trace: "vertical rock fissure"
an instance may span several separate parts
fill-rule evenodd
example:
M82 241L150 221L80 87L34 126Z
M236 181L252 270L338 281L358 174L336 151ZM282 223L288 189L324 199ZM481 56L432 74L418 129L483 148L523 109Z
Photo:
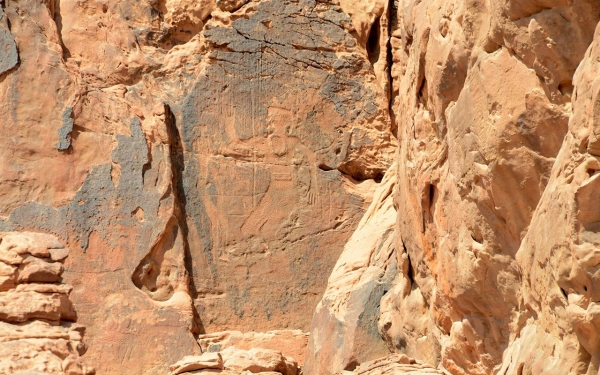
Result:
M62 18L60 4L60 0L56 0L53 4L53 7L50 9L52 17L56 25L57 29L57 35L60 45L62 49L62 57L64 61L71 57L71 53L69 49L65 45L63 41L62 32L63 25L62 24Z
M403 244L403 250L407 257L406 260L408 265L407 269L407 273L406 275L408 278L411 284L411 288L414 288L416 284L415 281L415 276L414 278L415 271L412 264L406 245Z
M186 199L183 184L183 170L185 166L182 140L176 123L176 119L169 106L165 103L165 120L170 147L169 149L172 169L172 183L173 193L175 200L175 209L174 214L177 219L181 231L184 251L184 265L189 276L188 285L188 291L193 301L198 295L194 280L194 271L188 237L188 229L186 217ZM193 320L192 334L196 337L200 334L205 333L205 331L198 312L192 302Z
M388 29L386 45L387 70L388 78L388 86L387 90L388 100L388 110L390 118L390 128L394 137L398 138L398 127L396 123L396 118L393 105L395 101L395 96L392 70L393 66L393 49L391 41L396 19L397 10L395 6L395 0L389 0L388 11Z

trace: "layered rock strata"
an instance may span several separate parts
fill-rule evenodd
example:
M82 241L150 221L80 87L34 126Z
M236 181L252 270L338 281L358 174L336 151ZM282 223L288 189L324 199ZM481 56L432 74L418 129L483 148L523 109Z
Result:
M94 369L86 365L81 357L85 352L86 348L83 342L85 327L77 323L77 314L70 300L71 286L62 283L63 264L69 252L56 237L47 234L24 232L0 233L0 374L46 374L69 375L94 375Z

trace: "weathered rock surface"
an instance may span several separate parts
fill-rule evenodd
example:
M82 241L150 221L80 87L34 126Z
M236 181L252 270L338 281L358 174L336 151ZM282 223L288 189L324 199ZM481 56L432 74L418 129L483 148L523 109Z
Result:
M444 375L445 373L425 364L412 359L405 355L401 354L392 354L392 355L363 363L354 370L351 374L362 375L435 375Z
M237 374L241 375L250 374L269 374L296 375L298 372L298 366L296 361L291 357L286 357L279 351L270 349L258 348L254 348L247 350L239 349L232 346L219 352L206 352L199 356L187 356L175 364L170 367L172 375L194 371L194 373L218 373L224 375L232 375Z
M391 131L385 91L378 83L372 66L352 34L351 20L339 7L329 3L265 1L247 4L231 15L217 14L208 22L203 34L206 42L206 64L182 105L182 139L185 146L186 169L183 176L190 230L189 240L195 267L194 282L200 296L197 305L205 327L209 329L226 328L243 330L251 320L255 330L290 328L308 329L311 313L331 268L363 211L364 197L355 191L356 180L380 177L392 162L395 143Z
M7 18L4 14L3 8L0 4L0 50L3 52L0 56L0 76L5 73L14 68L18 63L18 52L16 46L15 40L10 31L8 23Z
M83 342L84 326L76 323L77 315L69 297L72 287L61 283L62 264L69 253L56 237L46 234L26 232L0 233L0 267L2 276L0 290L0 374L39 374L86 375L95 373L92 368L85 365L81 357L85 352L86 348Z
M391 288L391 284L397 274L397 266L394 254L396 242L395 234L396 212L393 206L393 192L397 178L394 165L386 174L382 182L376 191L372 202L355 231L347 243L343 252L335 266L322 299L315 310L304 371L309 374L323 374L341 370L353 370L358 364L384 356L390 352L378 331L381 298Z
M395 1L391 12L392 108L398 128L397 191L395 198L397 216L395 256L399 275L376 307L382 311L377 324L389 350L407 355L454 374L529 373L595 373L599 369L591 351L584 351L577 341L563 341L573 318L565 314L557 318L554 309L561 295L549 297L560 277L549 265L553 264L564 275L583 272L565 270L578 262L551 257L578 226L551 218L568 217L558 210L549 216L541 198L559 185L547 187L553 165L558 168L557 154L568 141L567 124L576 120L578 85L590 85L590 76L579 80L572 78L593 38L600 15L600 4L594 1L578 1L550 4L529 1L477 3L466 1ZM351 353L355 343L341 340L326 341L330 323L322 317L323 306L332 305L327 291L315 314L310 340L325 344L309 345L307 363L325 353ZM307 374L334 374L363 362L337 361L314 361L316 367L306 366ZM575 320L588 322L578 336L597 337L590 311ZM590 186L579 191L577 200L592 208L596 193ZM345 273L347 293L357 293L361 287L354 285L351 268ZM336 330L343 331L355 325L354 320L343 320ZM551 204L564 205L573 198L555 196ZM545 227L534 219L534 212L544 213ZM594 209L585 208L580 215L593 219ZM593 135L589 146L579 146L594 154ZM536 253L538 269L532 259L521 254ZM360 259L364 249L354 249L354 259ZM333 300L344 301L344 297L336 296ZM586 346L595 345L588 337ZM363 311L367 303L353 312ZM567 297L569 288L562 286ZM590 284L583 292L589 294Z
M173 365L169 366L172 375L175 375L187 372L198 370L208 369L223 370L224 368L223 359L221 353L204 353L199 356L187 356L182 359Z
M45 1L0 1L0 232L0 265L0 372L84 374L94 367L99 374L252 373L305 375L449 373L454 375L597 374L600 368L597 271L598 175L600 164L599 34L600 4L597 0L253 0ZM87 328L84 356L79 324Z
M539 201L550 177L550 171L560 148L571 112L572 84L573 75L589 44L600 15L600 4L594 1L578 1L538 8L535 2L512 1L491 3L482 8L466 1L440 2L421 2L399 1L398 6L398 23L392 37L396 70L393 74L399 94L396 98L400 144L398 164L398 256L405 262L395 287L383 299L380 329L391 349L444 368L454 374L487 374L498 371L511 337L518 334L513 323L522 305L519 298L523 273L515 258Z
M598 177L596 173L600 168L595 144L600 122L600 78L600 26L595 31L594 40L574 77L573 114L569 123L569 128L553 169L547 186L516 257L523 274L520 309L514 324L515 333L505 353L501 371L508 374L545 373L573 373L588 374L597 373L600 362L600 310L598 306L598 220Z
M19 57L0 77L0 130L0 230L30 230L52 233L73 250L66 263L63 278L74 287L70 297L78 307L79 321L88 327L88 361L101 373L164 374L181 356L201 354L195 335L226 330L259 331L294 329L308 331L313 310L321 296L331 269L371 200L378 182L393 161L396 146L389 109L386 6L366 9L368 16L358 23L336 2L296 1L157 1L139 2L90 0L86 1L41 1L3 2L0 30L11 52L12 39ZM304 356L305 335L289 346L294 355ZM58 270L35 271L45 280L52 280ZM2 283L11 284L11 275L2 275Z
M252 332L228 331L205 334L198 336L198 342L203 353L210 352L217 352L232 347L243 350L249 350L253 348L260 348L280 351L286 355L295 358L300 366L302 366L305 358L308 339L308 334L299 330L276 330L278 331L260 332Z

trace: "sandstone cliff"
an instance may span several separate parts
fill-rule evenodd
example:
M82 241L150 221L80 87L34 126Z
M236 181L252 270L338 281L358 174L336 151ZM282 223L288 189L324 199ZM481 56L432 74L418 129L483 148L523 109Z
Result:
M596 187L600 165L600 2L594 0L168 0L0 0L0 232L0 337L0 373L137 374L221 373L338 374L597 374L600 370L600 321L597 305L600 187Z

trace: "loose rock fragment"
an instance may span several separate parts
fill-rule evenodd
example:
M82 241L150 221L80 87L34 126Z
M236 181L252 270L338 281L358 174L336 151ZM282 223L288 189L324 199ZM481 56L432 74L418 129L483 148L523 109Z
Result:
M176 363L170 366L169 367L172 375L180 374L186 372L204 369L223 369L223 361L222 357L220 353L210 353L206 352L199 356L186 356Z

